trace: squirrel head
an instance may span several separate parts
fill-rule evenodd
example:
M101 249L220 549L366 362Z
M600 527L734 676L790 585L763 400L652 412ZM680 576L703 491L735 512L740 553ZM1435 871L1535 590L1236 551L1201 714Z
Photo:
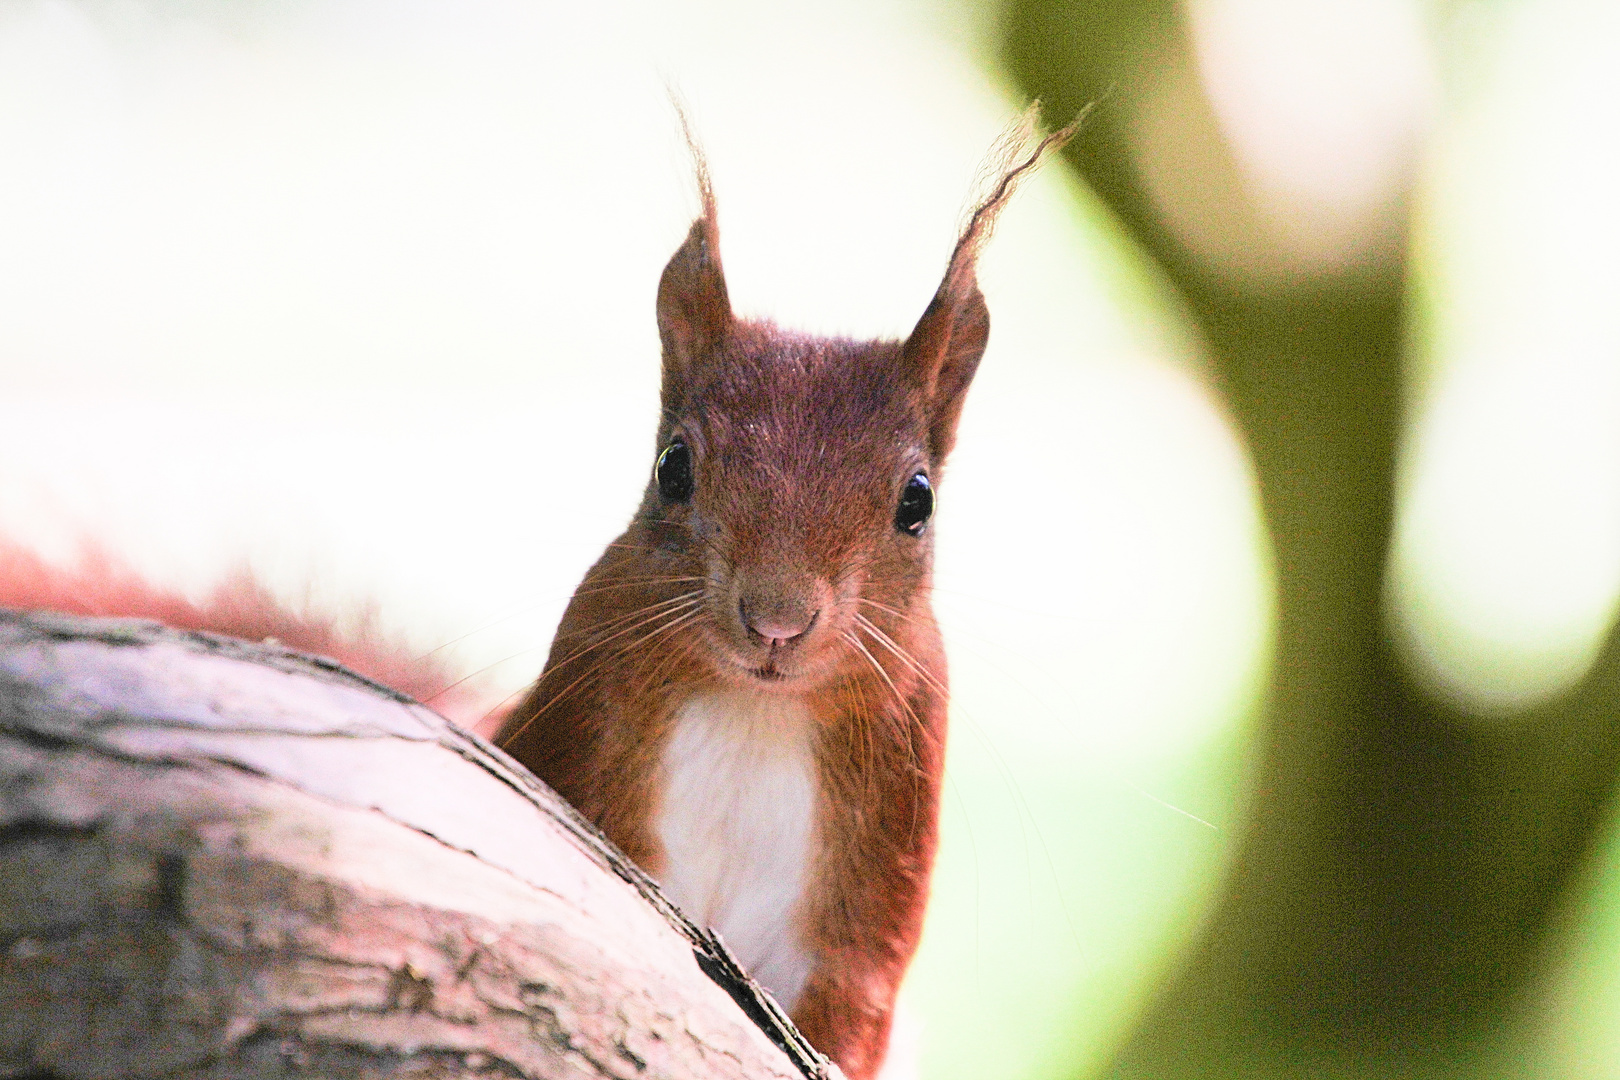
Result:
M1003 141L990 192L971 211L932 300L905 340L858 341L797 333L733 315L721 261L715 202L702 154L693 145L703 209L663 272L657 294L657 321L662 347L662 411L655 467L637 519L655 535L657 549L687 561L686 569L704 581L704 631L716 675L755 689L805 692L862 663L860 619L902 648L908 619L927 619L935 490L952 447L965 396L989 341L989 312L976 278L976 258L1018 180L1073 133L1074 125L1035 141L1033 108Z

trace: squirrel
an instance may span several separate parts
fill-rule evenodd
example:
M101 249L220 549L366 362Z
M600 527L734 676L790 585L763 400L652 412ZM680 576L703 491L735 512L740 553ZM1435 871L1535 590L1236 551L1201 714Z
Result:
M1018 181L1075 132L1075 124L1035 141L1033 107L1004 139L989 192L966 219L934 297L905 341L816 337L733 315L721 263L716 206L707 165L688 128L702 209L658 281L656 315L662 350L661 408L651 477L633 521L586 574L565 611L541 677L500 726L493 740L558 791L649 873L694 921L711 926L814 1044L854 1080L873 1078L886 1054L898 985L918 945L937 837L947 705L946 661L930 603L935 495L968 390L988 341L989 313L976 279L976 257Z
M648 872L694 921L712 926L809 1039L853 1080L871 1080L885 1058L899 983L918 945L937 838L948 692L943 647L930 605L935 494L971 381L987 346L990 316L975 273L978 254L1019 181L1074 134L1080 121L1036 139L1034 106L1001 141L985 197L972 208L929 305L904 341L816 337L733 315L721 266L715 201L707 163L687 127L702 209L659 279L655 309L662 350L662 386L655 463L639 510L573 593L540 678L505 716L434 663L371 632L340 634L334 622L287 609L245 574L198 602L151 587L96 546L68 571L0 538L0 604L81 614L134 616L317 652L430 704L465 727L496 731L493 740L567 799Z

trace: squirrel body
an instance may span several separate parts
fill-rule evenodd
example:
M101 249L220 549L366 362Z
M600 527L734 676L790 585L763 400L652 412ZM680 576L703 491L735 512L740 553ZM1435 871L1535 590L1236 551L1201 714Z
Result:
M701 154L694 148L703 207L660 279L656 309L662 347L661 411L654 468L635 518L584 577L565 613L543 674L494 739L561 793L652 875L694 920L713 926L813 1043L855 1080L874 1077L885 1057L899 983L918 945L937 837L947 705L944 651L930 605L934 489L952 447L964 398L988 342L989 314L976 280L976 257L1017 180L1074 131L1073 125L1030 146L1033 110L1003 146L1004 162L991 192L973 211L930 304L905 340L858 341L801 334L733 315L720 259L715 203Z
M714 925L818 1047L855 1079L874 1075L886 1045L895 992L917 943L936 839L945 721L943 653L927 600L931 538L896 528L896 506L913 477L943 461L933 413L918 403L920 383L901 379L902 344L831 341L784 333L766 324L733 324L721 348L687 372L666 399L660 446L684 445L691 457L692 493L653 477L636 518L584 578L559 627L545 672L495 740L569 800L668 889L694 919ZM946 409L958 408L967 376L957 372Z

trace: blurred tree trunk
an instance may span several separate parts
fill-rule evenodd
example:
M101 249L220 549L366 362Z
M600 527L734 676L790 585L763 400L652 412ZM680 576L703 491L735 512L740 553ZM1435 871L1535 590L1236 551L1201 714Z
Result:
M715 939L680 917L651 882L550 791L503 755L408 699L335 666L282 649L137 623L0 612L0 1077L147 1077L826 1077L828 1068Z
M1264 763L1251 825L1225 901L1179 981L1158 1002L1118 1061L1119 1074L1163 1077L1218 1075L1268 1059L1406 1052L1467 1039L1488 1028L1522 980L1553 901L1584 853L1620 772L1620 645L1613 636L1581 686L1530 713L1487 725L1456 714L1408 678L1387 642L1383 605L1402 417L1403 256L1340 273L1284 276L1261 287L1222 275L1192 253L1152 199L1134 162L1142 109L1168 83L1197 88L1179 6L1166 0L1011 0L1003 17L1002 58L1018 84L1058 118L1101 103L1068 151L1072 163L1124 220L1185 298L1209 345L1215 379L1254 460L1275 563L1277 616ZM1183 104L1177 136L1191 149L1220 144L1213 117L1194 91ZM1242 197L1234 170L1209 167L1195 175L1213 201Z

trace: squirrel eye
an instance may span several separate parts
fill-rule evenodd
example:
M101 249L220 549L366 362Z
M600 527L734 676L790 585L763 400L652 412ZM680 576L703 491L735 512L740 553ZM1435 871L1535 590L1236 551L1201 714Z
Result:
M931 485L925 473L918 472L908 482L901 495L895 517L896 528L913 536L921 536L933 513L935 500Z
M685 502L692 497L694 486L691 451L684 441L677 435L661 453L656 463L654 476L662 497L673 502Z

